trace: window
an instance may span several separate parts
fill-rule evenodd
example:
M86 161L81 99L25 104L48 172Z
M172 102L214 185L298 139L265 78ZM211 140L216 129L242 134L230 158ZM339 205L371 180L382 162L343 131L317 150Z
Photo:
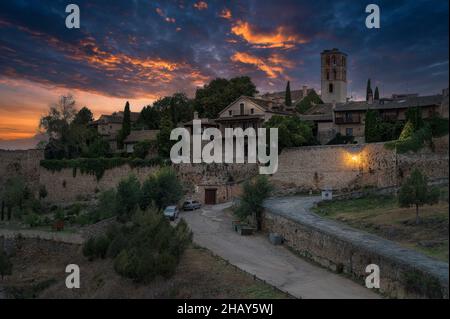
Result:
M330 78L330 74L328 70L326 73L326 79L329 80Z
M232 110L229 110L229 116L232 116L233 114Z
M254 108L251 108L250 113L253 114L254 114Z
M335 66L336 66L336 58L333 54L332 59L332 65Z
M244 103L241 103L240 106L240 115L244 115Z
M333 71L333 77L335 81L337 78L337 72L335 68Z
M329 93L333 93L333 90L334 88L332 83L330 83L329 86Z
M345 120L348 122L352 122L352 117L353 117L351 112L346 112L345 115Z
M353 136L353 128L346 128L346 136Z

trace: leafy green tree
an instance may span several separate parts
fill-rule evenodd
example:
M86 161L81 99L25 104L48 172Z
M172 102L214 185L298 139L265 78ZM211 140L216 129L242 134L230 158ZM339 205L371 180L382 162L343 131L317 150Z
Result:
M260 230L262 224L263 202L269 195L272 189L267 177L264 175L260 175L252 180L248 180L244 183L243 188L243 192L240 201L239 205L235 211L236 215L243 219L252 216L257 225L257 229Z
M162 209L167 206L175 204L179 202L183 195L183 187L178 179L174 170L168 167L162 167L155 175L151 176L143 183L140 204L141 209L145 209L149 207L153 201L157 208Z
M93 115L93 114L89 108L85 107L83 107L75 116L72 122L72 124L77 125L81 125L86 126L91 122L94 120Z
M171 96L168 96L158 100L153 105L154 108L159 111L162 117L168 116L174 125L192 120L193 116L193 102L183 93L176 93Z
M2 248L0 251L0 274L3 281L4 277L4 276L11 275L13 266L12 263Z
M136 129L147 129L154 130L159 129L161 118L161 113L156 107L152 106L148 106L144 107L141 112L135 126Z
M135 144L133 150L133 156L138 158L145 159L153 145L153 142L149 140L143 140L145 141L141 141Z
M7 209L7 219L11 221L12 213L12 209L18 206L21 210L25 200L29 198L29 192L26 186L25 182L22 177L18 176L8 179L4 188L3 195L4 202Z
M438 202L439 198L439 193L438 189L429 187L427 177L422 174L418 169L414 169L409 177L405 181L401 187L399 194L399 203L401 207L408 207L415 206L416 210L416 224L420 224L419 211L419 207L427 204L431 205Z
M165 115L162 118L160 128L160 132L158 133L157 140L158 151L159 155L163 158L169 158L170 156L170 151L172 147L176 141L175 141L170 140L170 138L171 132L174 127L174 126L169 116Z
M379 90L377 86L375 89L374 98L374 100L379 100L380 98Z
M138 207L139 202L141 197L141 186L139 180L134 175L130 175L129 177L120 181L117 188L117 202L118 216L119 220L124 221L128 221L131 217Z
M287 147L295 147L316 144L313 134L312 129L312 125L309 123L301 120L297 117L291 116L282 116L276 115L264 124L264 127L269 128L278 128L278 132L279 148L280 150Z
M290 85L290 81L288 81L287 84L285 94L285 105L287 106L291 106L292 104L291 94Z
M311 90L307 95L307 96L303 98L300 102L298 102L296 106L296 110L301 114L302 114L309 110L313 105L322 104L323 104L323 102L316 92L314 91L316 90Z
M194 109L203 117L212 118L216 118L221 111L239 97L243 95L249 96L253 96L258 92L255 85L248 76L243 76L241 77L236 77L229 80L221 78L216 79L207 84L202 88L197 89L194 101Z

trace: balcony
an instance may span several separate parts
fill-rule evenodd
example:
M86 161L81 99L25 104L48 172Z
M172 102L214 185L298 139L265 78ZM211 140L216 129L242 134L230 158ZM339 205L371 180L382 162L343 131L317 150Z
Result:
M338 124L360 124L361 122L361 117L358 115L354 115L350 117L336 117L335 119L335 123Z

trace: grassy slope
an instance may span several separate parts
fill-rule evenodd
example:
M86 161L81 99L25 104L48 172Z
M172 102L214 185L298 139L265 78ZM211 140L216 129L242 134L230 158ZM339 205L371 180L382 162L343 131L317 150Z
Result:
M405 246L415 249L428 255L439 259L448 262L449 258L449 246L448 242L449 238L448 225L449 220L448 187L441 188L441 198L440 203L432 206L425 206L420 208L420 216L423 222L419 225L415 225L415 208L399 208L395 197L371 196L359 199L325 202L320 203L314 210L319 215L345 223L353 227L361 229L378 235L387 239L395 241Z
M26 240L22 247L12 259L14 267L13 275L0 282L1 286L5 287L7 292L17 298L201 298L288 298L285 294L262 282L228 264L223 260L210 254L206 249L193 246L186 251L174 276L170 280L158 279L149 284L137 284L116 274L110 259L89 262L81 255L81 247L73 245L61 245L50 251L43 246L30 240ZM74 263L80 265L81 279L81 288L69 290L65 286L65 266L70 263Z

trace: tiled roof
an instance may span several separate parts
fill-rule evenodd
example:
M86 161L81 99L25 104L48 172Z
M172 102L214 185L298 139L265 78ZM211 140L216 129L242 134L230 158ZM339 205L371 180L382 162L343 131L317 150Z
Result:
M274 100L283 100L284 102L285 96L285 91L279 91L281 92L267 93L263 94L261 97L265 99ZM299 101L304 98L303 90L292 90L291 93L291 97L292 101ZM310 88L306 90L308 95L311 91L315 90Z
M156 140L159 132L159 130L141 130L137 131L131 131L130 133L125 140L124 143L134 143L146 140Z
M317 121L332 121L333 116L332 115L332 104L317 104L309 109L305 114L301 114L299 117L304 120Z
M373 101L372 105L365 101L359 101L344 103L336 103L336 112L343 111L365 111L371 109L377 109L381 110L392 109L401 109L413 107L418 107L435 106L441 105L443 99L443 95L432 95L430 96L414 96L408 97L404 99L383 99L379 101Z

